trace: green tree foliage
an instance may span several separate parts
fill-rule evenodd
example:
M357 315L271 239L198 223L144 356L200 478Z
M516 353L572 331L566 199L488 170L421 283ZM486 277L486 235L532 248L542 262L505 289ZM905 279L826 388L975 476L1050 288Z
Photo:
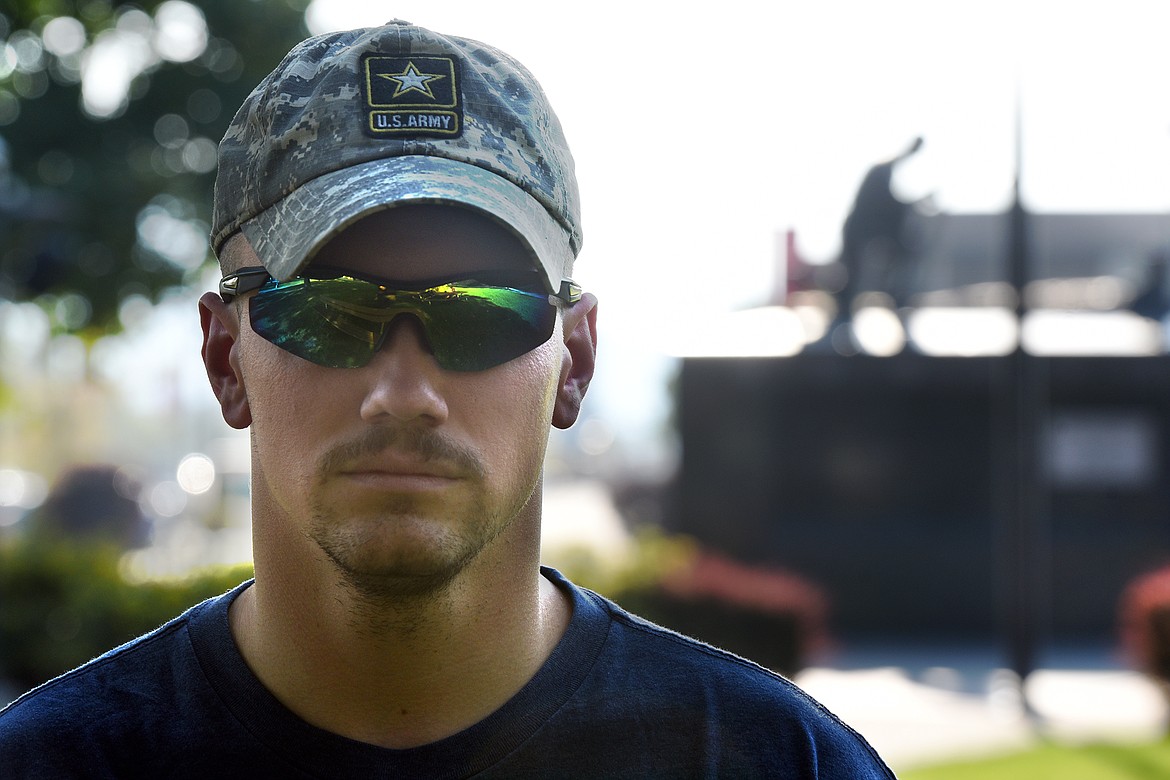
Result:
M117 329L118 304L132 295L156 299L163 290L194 280L210 257L206 243L216 144L248 90L276 65L291 45L305 36L303 0L143 0L138 4L113 0L0 0L0 299L38 301L51 311L58 330L97 334Z

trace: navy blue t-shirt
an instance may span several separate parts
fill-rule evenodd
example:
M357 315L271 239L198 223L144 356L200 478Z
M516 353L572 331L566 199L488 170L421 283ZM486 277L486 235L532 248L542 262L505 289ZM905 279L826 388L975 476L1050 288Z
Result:
M197 606L160 628L30 692L0 712L0 776L19 778L227 778L234 777L331 778L523 778L527 777L670 778L702 777L861 780L894 776L862 738L789 681L749 662L641 620L594 593L574 586L552 569L543 573L572 598L573 616L564 638L532 680L499 710L471 728L435 743L407 750L385 749L341 737L307 724L278 702L248 669L229 632L228 606L248 584Z

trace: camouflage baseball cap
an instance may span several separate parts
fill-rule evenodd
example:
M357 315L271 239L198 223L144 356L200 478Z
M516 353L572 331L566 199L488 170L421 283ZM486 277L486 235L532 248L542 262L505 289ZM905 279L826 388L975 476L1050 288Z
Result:
M381 27L320 35L297 45L244 101L220 145L213 209L212 245L217 254L231 234L242 230L271 274L282 281L298 274L327 240L365 215L402 203L451 203L483 212L512 230L528 245L554 292L570 271L582 240L574 164L559 122L538 83L523 65L499 50L474 41L440 34L395 20Z

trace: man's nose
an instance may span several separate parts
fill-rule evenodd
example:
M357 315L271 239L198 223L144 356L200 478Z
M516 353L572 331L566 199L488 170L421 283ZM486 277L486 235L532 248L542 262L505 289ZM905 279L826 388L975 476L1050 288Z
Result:
M448 412L446 401L441 391L443 373L430 349L422 323L414 315L400 315L393 320L380 348L367 366L359 370L369 374L369 387L363 402L361 411L362 417L373 422L382 417L401 421L423 420L435 426L447 418Z

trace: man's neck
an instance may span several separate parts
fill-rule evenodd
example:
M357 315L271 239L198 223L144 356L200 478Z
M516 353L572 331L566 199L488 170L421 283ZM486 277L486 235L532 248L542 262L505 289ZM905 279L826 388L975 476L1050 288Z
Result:
M320 728L358 740L387 747L404 748L429 743L461 731L495 711L531 679L563 635L572 611L567 598L532 565L508 570L484 588L473 571L434 594L397 605L364 603L336 579L323 586L283 567L268 572L257 559L257 582L237 599L230 613L232 632L245 659L264 685L297 715Z

